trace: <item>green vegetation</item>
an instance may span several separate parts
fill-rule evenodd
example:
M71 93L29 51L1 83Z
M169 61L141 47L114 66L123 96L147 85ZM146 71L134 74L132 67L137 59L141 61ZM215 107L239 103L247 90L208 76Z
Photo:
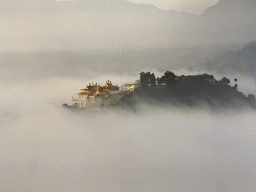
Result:
M144 87L149 85L149 83L152 87L156 85L156 79L154 73L151 74L150 72L144 73L145 72L141 72L140 75L140 80L141 86L142 86Z
M140 72L141 87L134 94L138 101L140 99L144 102L148 102L151 104L158 104L163 103L166 107L168 103L176 106L201 107L206 103L212 107L212 109L234 109L238 110L249 107L255 109L256 109L256 100L254 95L250 94L246 96L242 93L238 91L237 79L235 77L234 82L237 83L233 86L230 85L230 81L226 76L219 80L216 80L213 75L210 75L206 73L202 74L183 76L185 75L177 76L172 72L166 71L162 77L158 77L155 79L154 73L146 72L148 73Z

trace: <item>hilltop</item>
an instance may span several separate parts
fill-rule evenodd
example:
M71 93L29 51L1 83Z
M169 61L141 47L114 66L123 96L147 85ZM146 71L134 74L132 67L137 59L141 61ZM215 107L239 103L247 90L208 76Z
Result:
M136 103L136 105L140 105L141 103L145 103L149 105L167 107L177 107L197 109L210 107L213 112L224 112L228 110L235 110L239 111L241 110L256 109L256 100L254 95L250 94L247 96L238 90L238 85L231 86L228 78L224 77L220 80L216 80L213 75L205 74L192 75L184 76L185 75L177 76L171 72L167 71L162 77L156 79L157 84L151 83L149 80L150 86L143 84L145 82L143 77L141 75L141 88L135 91L132 103ZM135 106L128 102L127 107Z
M139 110L142 105L157 107L162 107L166 108L173 107L189 109L200 109L211 108L212 112L225 112L229 110L234 110L239 111L251 109L256 109L256 100L254 95L250 94L247 96L238 91L237 79L233 80L237 83L233 86L230 85L230 80L224 76L221 80L216 80L213 75L205 74L192 75L184 76L186 75L177 76L172 72L166 71L162 77L155 77L154 73L146 72L148 73L140 72L140 80L135 84L125 85L126 89L122 89L117 92L118 88L111 92L112 83L107 82L102 91L100 86L94 85L86 87L85 92L79 93L79 99L73 99L73 105L62 105L65 107L81 111L85 111L95 109L114 108L118 106L128 110L136 111Z

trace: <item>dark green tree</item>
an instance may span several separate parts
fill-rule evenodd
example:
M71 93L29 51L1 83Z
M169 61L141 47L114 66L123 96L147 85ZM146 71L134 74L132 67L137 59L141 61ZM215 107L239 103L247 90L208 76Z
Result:
M142 87L143 85L143 87L148 85L149 83L148 79L146 77L146 73L145 72L141 72L140 75L140 82Z
M164 77L165 84L168 85L173 85L175 83L175 79L176 75L172 72L167 71L165 72L163 77Z
M246 97L250 100L255 100L255 96L256 95L250 94Z
M237 91L238 90L237 79L235 78L234 80L236 84L234 85L234 89Z
M154 74L153 72L150 76L150 84L153 88L156 84L156 79Z
M156 82L156 79L154 73L151 74L150 72L144 73L146 72L141 72L140 74L140 78L141 86L145 87L149 85L150 84L151 86L155 86Z
M225 77L224 76L221 80L222 83L226 85L230 84L230 80Z
M158 82L156 83L161 84L165 83L165 79L163 75L160 79L158 76L157 81Z

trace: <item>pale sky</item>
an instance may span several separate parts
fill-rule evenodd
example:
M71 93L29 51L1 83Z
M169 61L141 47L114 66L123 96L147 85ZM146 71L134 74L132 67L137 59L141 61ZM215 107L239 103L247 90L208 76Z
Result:
M200 14L206 9L211 6L215 5L219 0L128 0L128 1L136 3L145 3L152 4L156 6L161 9L168 10L183 11L191 13Z

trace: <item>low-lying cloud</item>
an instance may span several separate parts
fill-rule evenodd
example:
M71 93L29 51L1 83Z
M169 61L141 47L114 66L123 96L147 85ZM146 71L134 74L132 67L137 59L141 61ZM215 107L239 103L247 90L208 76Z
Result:
M144 105L134 114L119 107L115 110L108 110L97 113L76 113L61 107L62 102L69 101L77 89L83 88L85 82L72 79L56 78L50 78L30 83L16 81L1 85L1 101L0 120L2 125L0 131L0 150L1 162L0 166L1 190L7 191L148 191L253 191L255 184L256 167L255 162L255 112L244 112L239 114L219 115L212 115L209 110L167 107ZM123 75L123 81L130 81L133 77ZM118 81L119 76L111 76L112 82Z

